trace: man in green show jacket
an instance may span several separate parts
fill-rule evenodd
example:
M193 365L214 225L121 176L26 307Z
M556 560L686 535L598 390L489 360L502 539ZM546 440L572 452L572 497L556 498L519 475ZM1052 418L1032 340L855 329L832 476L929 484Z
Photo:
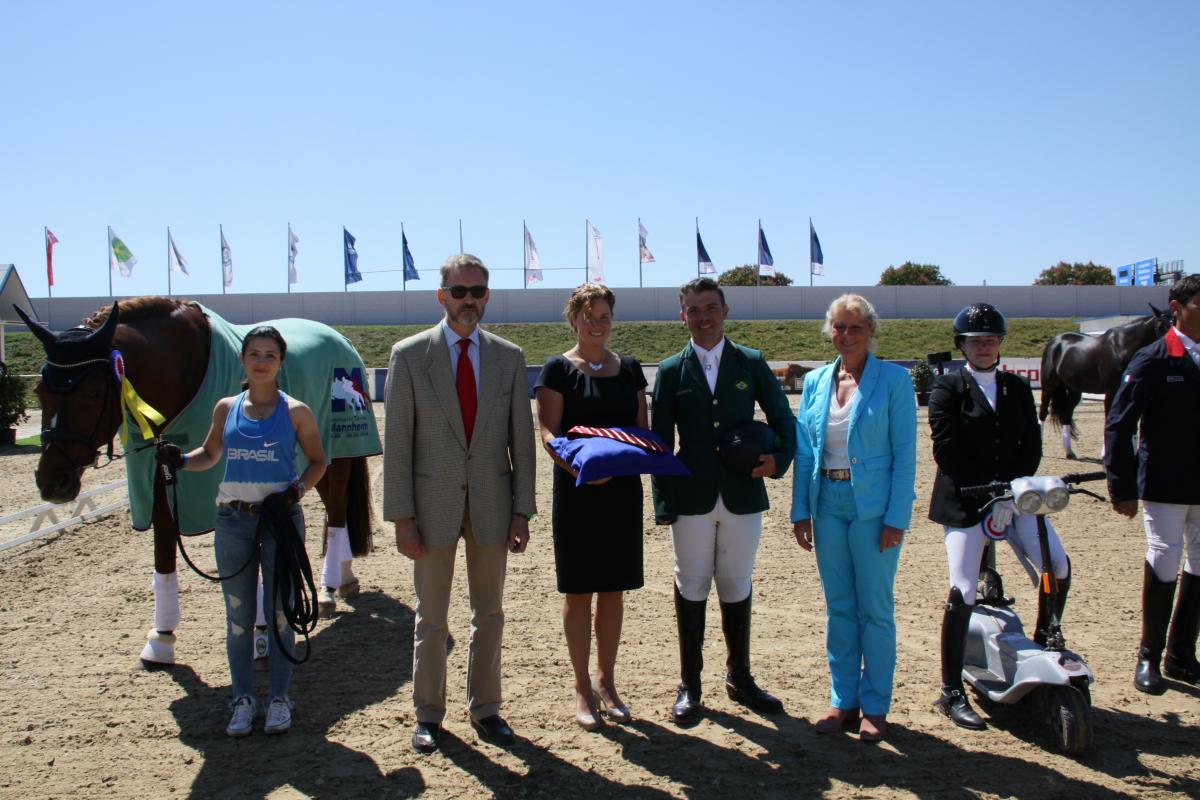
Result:
M690 476L655 476L652 480L656 522L670 525L675 559L675 601L681 660L681 681L672 713L677 725L695 724L700 718L702 656L707 596L715 578L728 654L726 688L731 699L759 712L782 712L782 703L756 685L750 670L751 579L761 528L761 514L769 505L763 477L781 478L790 466L796 449L795 419L786 396L760 352L731 342L723 334L728 310L722 289L710 278L696 278L680 288L681 318L692 336L681 352L660 363L654 389L652 428L673 448L678 430L678 456L690 470ZM776 435L774 452L763 456L750 476L736 475L725 468L718 452L723 432L754 419L756 404L761 407Z

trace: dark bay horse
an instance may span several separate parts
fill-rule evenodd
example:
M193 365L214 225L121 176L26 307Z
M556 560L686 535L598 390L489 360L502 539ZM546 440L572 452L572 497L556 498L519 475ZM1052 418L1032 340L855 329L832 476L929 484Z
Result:
M1095 337L1076 332L1065 332L1052 338L1045 347L1042 359L1040 420L1044 423L1048 415L1063 432L1063 446L1068 459L1077 459L1070 442L1076 436L1073 425L1073 413L1084 393L1104 395L1104 409L1107 414L1125 368L1138 350L1162 337L1172 325L1172 315L1151 305L1152 314L1114 327Z
M46 363L36 390L42 407L42 451L35 477L42 496L48 502L64 503L77 497L85 469L104 465L113 459L113 440L124 421L129 437L125 452L134 527L153 529L154 555L155 624L141 657L145 663L174 664L174 629L179 620L176 548L182 546L181 534L211 530L220 465L204 473L181 473L178 494L169 502L165 476L152 462L154 444L162 436L192 448L202 442L211 423L213 402L197 397L202 388L226 395L237 393L238 329L194 303L165 297L142 297L100 309L80 327L56 333L18 312L46 350ZM320 604L324 616L333 612L335 591L345 598L357 592L358 583L349 567L351 555L364 555L370 550L372 519L366 457L378 449L346 458L326 450L331 463L317 487L326 512L326 530L347 529L348 546L338 578L324 583ZM370 415L370 405L352 369L335 371L322 360L319 347L345 352L361 368L361 360L347 341L331 328L304 320L282 320L275 323L288 337L287 323L300 326L318 341L307 350L290 347L284 369L293 369L291 384L281 370L281 387L313 408L328 448L331 403L337 405L339 395L356 394L354 413ZM137 425L139 401L162 416L162 421L145 420L152 438L145 440ZM300 369L321 370L316 379L302 384L295 375ZM177 526L176 517L186 498L195 513ZM355 423L378 441L372 416L369 427L361 421ZM144 476L146 485L141 495L135 495L136 475ZM139 521L139 506L148 512L148 520ZM107 450L108 460L101 464L101 450Z

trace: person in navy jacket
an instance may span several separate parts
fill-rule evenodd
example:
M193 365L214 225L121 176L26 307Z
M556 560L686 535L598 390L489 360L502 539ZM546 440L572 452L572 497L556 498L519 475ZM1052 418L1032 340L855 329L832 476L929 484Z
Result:
M797 425L797 443L791 515L796 542L805 550L814 550L827 605L827 653L831 674L831 709L815 726L820 734L853 728L862 712L860 739L877 742L886 735L886 715L890 707L896 650L893 583L904 533L911 521L916 467L916 406L911 378L905 368L878 360L871 352L879 318L871 304L860 295L846 294L835 299L827 311L825 329L839 355L833 363L806 374Z
M1155 694L1164 690L1162 675L1190 684L1200 684L1200 668L1195 651L1200 618L1200 478L1200 347L1200 275L1189 275L1171 287L1168 307L1174 317L1174 326L1158 341L1141 349L1130 362L1108 413L1105 431L1105 464L1113 510L1133 518L1140 497L1148 546L1143 572L1142 631L1134 682L1138 690ZM1141 436L1135 453L1133 439L1140 426ZM1160 673L1160 660L1165 645L1167 655ZM1171 611L1178 584L1179 589L1173 617ZM1182 577L1177 579L1181 561L1184 565Z

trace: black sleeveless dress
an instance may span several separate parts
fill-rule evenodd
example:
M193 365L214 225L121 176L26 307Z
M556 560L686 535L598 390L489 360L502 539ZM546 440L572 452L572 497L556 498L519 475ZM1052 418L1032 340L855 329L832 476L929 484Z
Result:
M554 470L552 525L558 591L565 594L625 591L644 586L643 567L643 493L640 475L615 477L603 485L575 485L575 478L555 463ZM561 355L548 358L535 385L556 391L563 396L562 435L573 426L613 427L637 425L637 395L647 384L638 360L622 355L618 374L601 378L586 374Z

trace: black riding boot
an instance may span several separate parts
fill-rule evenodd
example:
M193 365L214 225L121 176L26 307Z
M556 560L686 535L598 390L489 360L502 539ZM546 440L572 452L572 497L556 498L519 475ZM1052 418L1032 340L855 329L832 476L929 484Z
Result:
M1196 645L1200 624L1200 577L1184 571L1179 583L1179 592L1171 624L1162 671L1170 678L1192 684L1200 684L1200 664L1196 657Z
M1146 561L1144 568L1142 606L1142 631L1134 682L1135 688L1142 692L1157 693L1163 692L1162 677L1159 668L1160 660L1164 647L1176 586L1176 582L1163 582L1158 579L1152 566Z
M705 622L706 600L692 601L685 599L676 585L674 594L681 666L681 681L678 687L677 699L672 708L672 716L677 725L686 725L698 722L701 711L701 675L703 663L703 645Z
M941 632L941 660L942 680L941 695L933 706L946 715L958 726L975 730L985 729L985 723L970 705L965 693L961 675L964 658L967 631L973 607L965 603L959 590L952 588L945 606Z
M721 602L722 627L727 647L727 672L725 684L728 695L734 701L760 713L781 713L784 707L780 700L759 688L750 672L751 594L742 601L734 603Z
M1035 625L1034 641L1044 648L1047 642L1049 619L1049 595L1039 589L1037 618ZM1055 615L1061 624L1071 582L1070 562L1068 558L1068 577L1061 579L1051 578L1056 581L1057 591L1057 602L1055 608Z

